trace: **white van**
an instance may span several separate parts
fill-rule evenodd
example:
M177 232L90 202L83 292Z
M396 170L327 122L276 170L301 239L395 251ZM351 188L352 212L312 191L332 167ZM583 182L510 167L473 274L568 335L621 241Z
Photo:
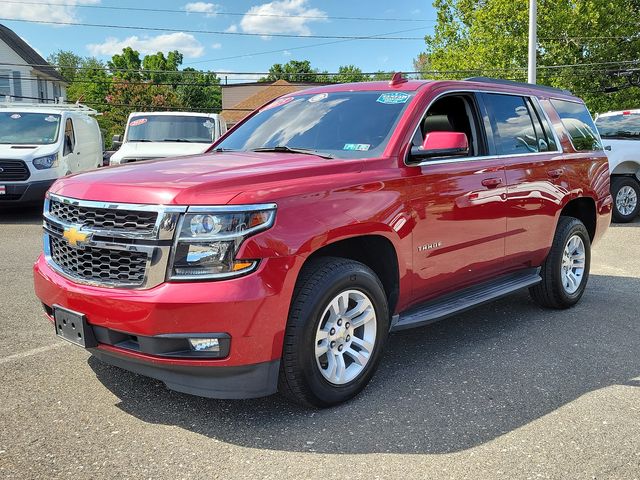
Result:
M98 124L94 117L97 111L81 105L51 104L29 104L5 102L0 104L0 206L15 203L37 202L43 200L45 193L56 179L70 174L97 168L102 165L103 141Z
M206 151L210 145L227 131L226 124L223 118L217 114L213 114L189 112L134 112L129 117L124 135L124 139L118 135L114 136L112 143L114 148L120 148L110 157L110 165L115 165L153 159L181 156L202 153Z

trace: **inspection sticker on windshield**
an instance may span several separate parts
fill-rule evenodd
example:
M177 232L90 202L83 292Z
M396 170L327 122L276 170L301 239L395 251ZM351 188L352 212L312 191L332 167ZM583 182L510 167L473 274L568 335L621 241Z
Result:
M322 94L317 94L309 98L308 101L310 103L316 103L325 99L328 97L328 93L320 93Z
M46 117L43 119L47 122L57 122L57 117L53 116L54 115L50 115Z
M409 94L398 92L393 92L391 93L384 93L379 96L377 100L378 103L387 104L402 104L406 103L410 96Z
M15 119L20 119L21 117L21 115L17 113L10 115L10 118Z
M135 120L134 120L129 123L129 126L133 127L142 125L148 122L147 118L140 118Z
M345 144L343 148L343 150L362 151L367 151L369 150L371 145L369 144Z
M215 125L215 123L210 120L208 120L203 123L203 125L204 127L210 130L211 128L212 130Z
M293 101L295 97L285 97L283 98L279 98L275 100L271 103L267 105L263 108L260 110L263 111L268 110L273 108L285 105Z

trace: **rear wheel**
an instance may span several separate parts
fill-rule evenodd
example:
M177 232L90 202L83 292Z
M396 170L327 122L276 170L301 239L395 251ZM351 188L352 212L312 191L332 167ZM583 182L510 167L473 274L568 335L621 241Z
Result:
M560 217L551 249L541 269L542 282L529 289L531 296L537 303L544 307L561 309L571 307L579 301L584 292L589 277L591 249L590 238L587 230L581 221L572 217Z
M346 259L327 257L311 261L303 270L295 291L285 336L279 381L280 392L298 403L319 407L327 407L341 403L355 396L366 386L376 369L389 329L389 314L386 296L380 281L373 271L361 263Z
M613 215L613 220L618 223L627 223L633 220L638 214L640 210L640 185L636 179L631 177L613 177L612 182L611 189L614 202Z

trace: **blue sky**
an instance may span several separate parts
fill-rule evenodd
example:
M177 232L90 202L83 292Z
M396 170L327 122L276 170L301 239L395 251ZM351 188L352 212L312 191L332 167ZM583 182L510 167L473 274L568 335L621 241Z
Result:
M224 72L265 72L273 63L285 63L291 59L311 61L313 67L334 72L340 65L353 64L366 71L387 70L412 71L412 59L425 48L423 40L361 40L297 49L333 41L329 39L307 38L247 37L186 32L182 30L210 30L236 32L307 35L371 35L415 29L393 35L407 37L422 37L433 30L435 12L429 1L397 0L392 2L379 0L356 1L338 0L278 0L269 2L257 0L217 0L213 2L198 2L162 0L133 2L122 0L32 0L4 2L0 17L30 20L50 20L62 22L105 24L176 29L178 33L78 26L57 26L1 20L45 56L59 49L71 50L80 55L94 55L105 60L128 44L143 53L178 49L185 54L184 66ZM83 7L83 5L185 10L185 13L120 11ZM330 18L337 17L382 17L386 21L343 20ZM273 50L280 50L272 53L232 59L226 58ZM58 6L34 5L34 2L63 4ZM284 18L270 15L295 15L299 18ZM424 21L397 21L392 18L415 19ZM244 15L230 16L223 12L236 12ZM304 19L299 16L328 17L324 18ZM246 81L252 77L241 77ZM238 77L229 75L230 80Z

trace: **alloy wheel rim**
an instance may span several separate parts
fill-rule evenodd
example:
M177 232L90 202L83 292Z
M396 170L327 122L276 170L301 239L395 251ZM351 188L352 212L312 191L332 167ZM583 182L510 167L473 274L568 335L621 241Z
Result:
M363 373L372 356L377 334L377 318L373 304L368 296L359 290L347 290L338 294L329 302L322 315L317 330L315 340L315 354L317 367L324 378L330 383L336 385L344 385L354 380Z
M583 239L578 235L572 235L565 246L563 253L561 272L563 288L569 294L574 294L579 288L582 283L584 276L586 264L586 250Z
M632 187L628 186L623 186L618 192L616 196L616 207L618 211L623 215L627 216L631 214L636 209L638 200L638 196L636 192Z

